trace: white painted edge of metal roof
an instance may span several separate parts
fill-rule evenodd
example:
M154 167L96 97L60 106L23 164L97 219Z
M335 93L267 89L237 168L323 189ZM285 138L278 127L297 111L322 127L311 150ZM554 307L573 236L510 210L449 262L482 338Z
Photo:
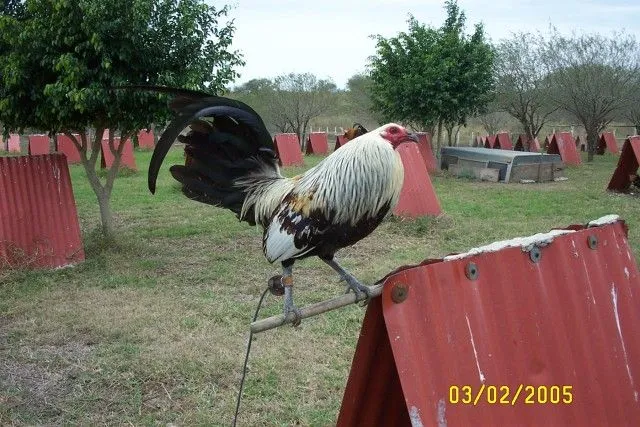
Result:
M546 233L538 233L530 236L513 238L508 240L494 242L490 244L472 249L465 253L450 255L443 258L443 261L452 261L469 257L485 253L495 252L506 248L519 247L524 251L530 251L534 245L541 247L550 244L556 236L574 233L575 230L564 230L552 230ZM595 227L609 224L617 222L620 218L618 215L610 214L589 222L587 227Z

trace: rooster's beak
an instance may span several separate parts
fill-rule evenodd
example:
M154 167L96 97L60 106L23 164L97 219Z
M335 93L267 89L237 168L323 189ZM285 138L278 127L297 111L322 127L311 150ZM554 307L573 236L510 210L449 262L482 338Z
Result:
M408 133L406 137L406 141L411 141L417 143L419 142L418 135L415 133Z

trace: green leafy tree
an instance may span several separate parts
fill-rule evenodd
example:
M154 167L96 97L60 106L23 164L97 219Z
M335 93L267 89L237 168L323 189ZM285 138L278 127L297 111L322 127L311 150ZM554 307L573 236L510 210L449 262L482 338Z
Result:
M494 52L490 44L486 41L482 24L477 24L472 35L468 36L464 31L466 18L455 0L445 2L447 18L441 28L432 28L421 24L411 15L408 21L409 30L389 39L376 35L377 51L370 64L372 81L373 107L387 119L413 123L425 128L438 124L437 148L441 145L441 132L443 124L452 129L457 125L465 124L468 118L484 111L486 104L491 100L493 81L492 73ZM449 142L451 145L453 132L449 132Z
M16 17L18 17L22 15L24 11L24 5L23 1L19 0L3 0L3 3L0 4L0 14L5 15L10 15Z
M598 134L613 120L622 115L633 94L633 85L640 70L640 49L634 37L624 34L614 34L611 38L596 34L589 34L565 36L553 29L544 46L542 58L552 90L552 99L560 108L569 113L584 126L587 134L588 161L592 161L597 147Z
M236 77L235 66L243 63L239 54L229 50L234 30L233 21L221 25L218 20L227 16L227 7L217 9L201 0L91 0L27 0L23 17L19 21L10 15L0 15L0 44L6 48L0 54L0 119L5 133L22 130L27 127L68 135L81 153L82 163L99 204L103 232L106 237L113 237L110 197L120 164L124 143L116 147L113 140L114 133L118 133L123 141L143 129L168 117L167 101L160 95L137 91L111 89L118 86L136 84L161 85L207 90L215 94ZM104 129L110 129L109 147L116 160L104 179L100 178L96 169Z

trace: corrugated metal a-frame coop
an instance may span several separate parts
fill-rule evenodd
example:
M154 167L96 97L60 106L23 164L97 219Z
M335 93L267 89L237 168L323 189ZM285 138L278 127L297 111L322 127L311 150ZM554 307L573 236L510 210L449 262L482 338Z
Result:
M576 226L494 244L400 270L387 276L382 296L370 302L364 321L338 419L338 426L514 426L519 425L554 426L640 426L640 338L640 278L636 262L629 245L625 223L614 216L608 216L584 226Z

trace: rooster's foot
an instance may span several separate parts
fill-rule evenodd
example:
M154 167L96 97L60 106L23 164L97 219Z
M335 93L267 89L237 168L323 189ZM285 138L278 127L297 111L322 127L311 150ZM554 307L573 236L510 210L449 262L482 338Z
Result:
M361 306L366 306L371 298L371 291L369 286L364 285L358 281L355 277L347 273L346 277L342 278L347 282L348 286L345 293L352 291L356 294L357 301L363 298ZM362 297L364 293L364 298Z
M292 326L296 327L300 325L302 317L301 316L301 312L295 305L293 301L292 292L292 286L287 286L285 285L284 289L285 297L283 314L285 319L291 314L293 314Z

